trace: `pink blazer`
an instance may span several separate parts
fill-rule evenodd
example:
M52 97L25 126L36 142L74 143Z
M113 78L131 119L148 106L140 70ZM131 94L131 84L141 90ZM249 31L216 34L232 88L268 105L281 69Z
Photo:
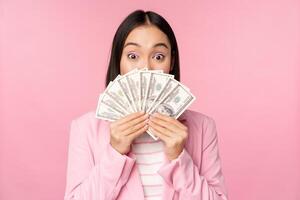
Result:
M91 111L73 120L71 124L68 155L67 178L64 200L140 200L144 199L142 186L134 156L130 151L128 155L123 155L116 151L110 144L109 122L95 118L95 111ZM165 181L163 197L164 200L226 200L228 199L221 167L221 162L219 154L217 132L214 119L201 113L187 109L178 119L188 127L189 136L186 141L184 149L177 159L170 161L166 160L158 172Z

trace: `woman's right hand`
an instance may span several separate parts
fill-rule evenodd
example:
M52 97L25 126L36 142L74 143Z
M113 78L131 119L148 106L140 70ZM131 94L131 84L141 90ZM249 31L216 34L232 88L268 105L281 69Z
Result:
M122 154L126 154L130 151L131 145L134 139L144 133L148 128L148 114L144 112L135 112L115 121L110 123L110 143L112 147L120 153Z

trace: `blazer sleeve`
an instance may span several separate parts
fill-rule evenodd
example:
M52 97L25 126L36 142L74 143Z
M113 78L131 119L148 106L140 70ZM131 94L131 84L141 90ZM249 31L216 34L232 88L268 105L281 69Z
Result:
M159 173L164 179L168 184L172 185L178 193L180 200L190 199L188 200L228 200L227 193L225 186L225 183L221 168L221 161L219 155L217 139L217 132L215 123L212 118L208 118L208 124L205 132L203 137L202 160L201 173L198 168L194 163L191 157L185 148L178 157L178 158L166 163L160 168Z
M116 199L122 187L127 181L136 159L121 154L114 149L108 142L101 152L93 152L102 154L100 163L95 164L94 162L92 149L86 132L81 131L77 121L73 120L71 124L68 153L67 176L66 186L64 200L112 200Z

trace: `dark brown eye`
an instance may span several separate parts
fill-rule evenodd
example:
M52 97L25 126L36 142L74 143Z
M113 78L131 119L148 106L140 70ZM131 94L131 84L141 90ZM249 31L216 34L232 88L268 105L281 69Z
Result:
M161 61L163 60L165 56L162 54L156 54L154 57L156 60Z
M137 55L133 53L130 53L126 56L130 59L136 59L138 56Z

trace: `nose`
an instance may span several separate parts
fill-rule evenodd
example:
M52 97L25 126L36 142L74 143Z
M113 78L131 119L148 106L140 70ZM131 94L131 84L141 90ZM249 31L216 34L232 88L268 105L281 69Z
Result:
M139 64L139 69L146 68L149 70L151 70L151 58L149 58L148 54L146 57L146 55L142 57L141 58Z
M146 68L146 69L150 70L150 67L148 65L144 65L146 66L141 67L142 69Z

